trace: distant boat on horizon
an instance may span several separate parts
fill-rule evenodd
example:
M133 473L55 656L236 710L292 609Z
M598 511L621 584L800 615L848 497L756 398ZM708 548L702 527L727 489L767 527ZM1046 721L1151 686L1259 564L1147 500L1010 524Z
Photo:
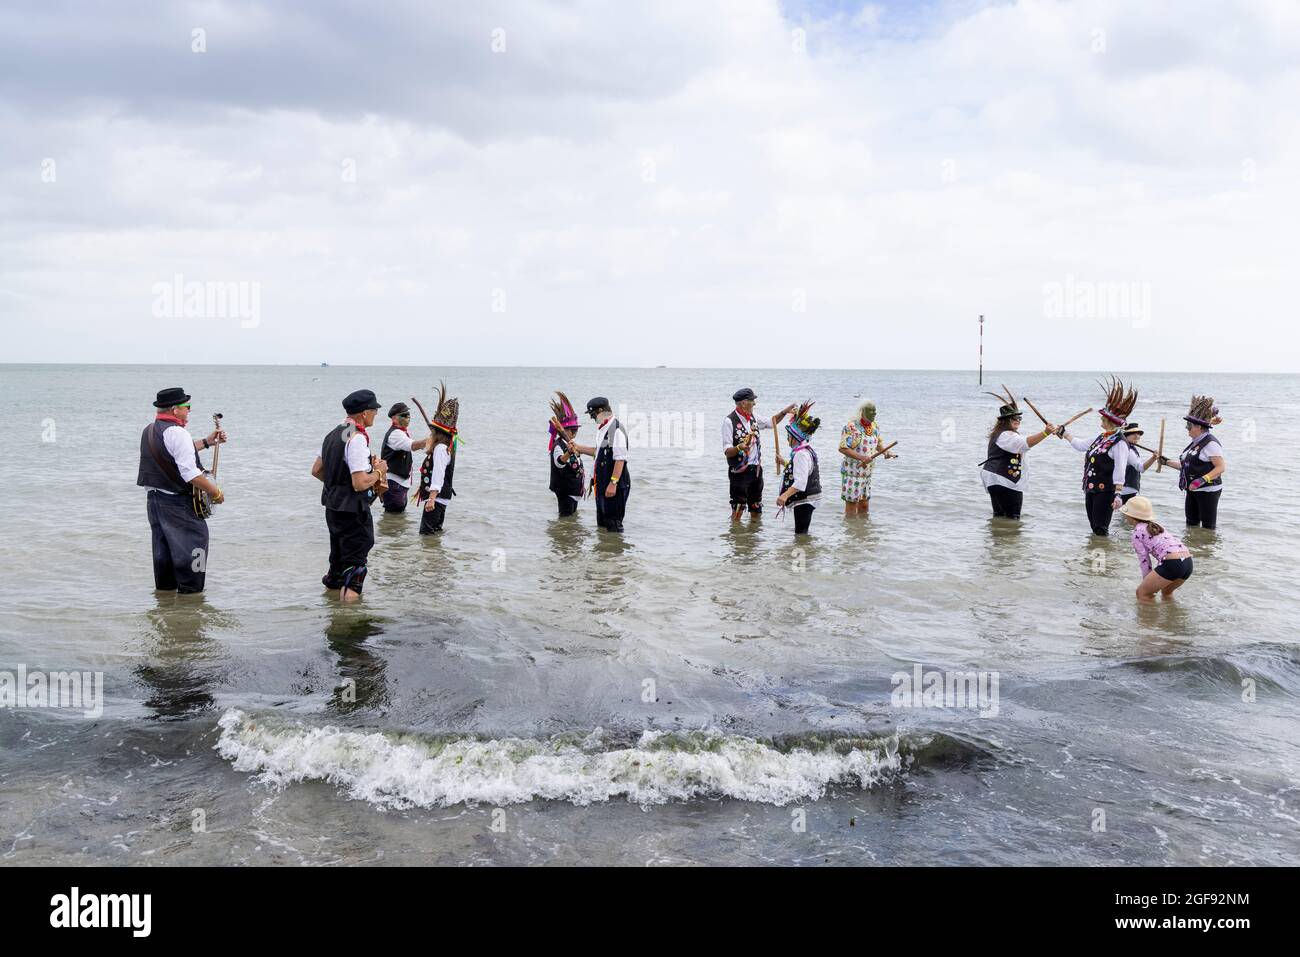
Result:
M323 368L328 368L329 366L327 362L321 362L320 367Z

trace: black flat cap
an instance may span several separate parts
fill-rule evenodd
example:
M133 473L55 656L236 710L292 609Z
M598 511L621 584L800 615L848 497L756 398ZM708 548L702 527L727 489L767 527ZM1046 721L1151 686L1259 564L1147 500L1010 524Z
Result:
M365 389L355 391L343 399L343 409L349 414L354 414L372 409L379 409L380 405L373 391Z
M738 402L755 399L758 397L753 389L746 387L740 389L733 394L733 401Z
M189 402L191 398L180 386L161 390L157 394L154 404L155 408L164 409L169 408Z
M388 410L387 415L389 418L396 416L410 413L410 409L404 402L398 401Z
M598 396L589 400L586 405L587 412L590 413L599 409L609 407L609 401L606 397Z

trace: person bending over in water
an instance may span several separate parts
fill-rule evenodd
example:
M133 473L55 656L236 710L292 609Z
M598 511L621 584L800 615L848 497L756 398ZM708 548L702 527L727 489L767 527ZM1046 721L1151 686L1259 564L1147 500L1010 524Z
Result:
M1133 528L1132 543L1138 557L1143 578L1136 591L1137 599L1152 602L1157 591L1167 599L1192 575L1193 565L1190 551L1181 541L1155 522L1151 503L1146 497L1138 495L1133 497L1119 509ZM1158 563L1152 569L1152 555Z

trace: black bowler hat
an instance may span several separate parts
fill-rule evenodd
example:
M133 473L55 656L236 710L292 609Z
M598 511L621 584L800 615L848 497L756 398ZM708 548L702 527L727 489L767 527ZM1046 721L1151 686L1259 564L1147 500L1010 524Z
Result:
M355 391L343 399L343 409L349 414L354 414L373 409L377 410L381 407L373 391L365 389Z
M595 412L600 409L609 407L609 401L606 397L598 396L589 400L586 405L586 411L590 414Z
M180 386L161 390L157 394L154 404L155 408L164 409L184 404L190 401L191 397Z
M742 401L757 399L756 393L750 388L746 387L736 391L733 395L733 401L738 403Z
M410 415L410 408L403 402L398 401L388 411L387 415L389 418L400 415Z

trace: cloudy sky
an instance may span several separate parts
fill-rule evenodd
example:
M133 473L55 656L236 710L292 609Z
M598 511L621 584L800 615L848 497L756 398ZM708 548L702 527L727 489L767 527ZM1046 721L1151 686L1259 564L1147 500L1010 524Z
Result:
M990 368L1300 371L1300 266L1300 5L1291 0L938 2L493 0L135 3L8 0L0 9L0 321L5 361L963 368L975 362L980 312Z

